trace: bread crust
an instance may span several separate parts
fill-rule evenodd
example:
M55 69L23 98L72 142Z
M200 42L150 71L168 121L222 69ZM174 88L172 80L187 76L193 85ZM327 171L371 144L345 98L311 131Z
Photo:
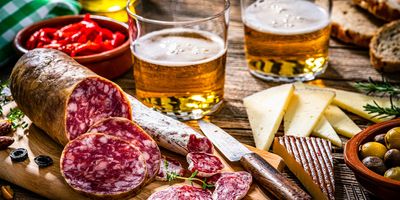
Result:
M382 55L379 54L378 49L377 49L380 42L381 37L385 32L393 30L392 29L392 28L397 26L399 30L400 28L400 20L399 20L386 24L379 29L377 33L372 39L370 45L370 52L369 50L371 64L375 67L376 70L383 72L399 72L400 70L400 58L397 60L392 60L388 59ZM392 41L395 42L397 41Z
M400 19L400 10L399 8L395 8L388 3L388 0L353 0L354 3L367 10L378 18L389 22L395 20Z

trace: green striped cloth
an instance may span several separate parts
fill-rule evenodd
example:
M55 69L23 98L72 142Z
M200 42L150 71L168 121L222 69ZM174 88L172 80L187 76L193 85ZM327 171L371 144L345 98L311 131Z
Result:
M73 15L79 14L81 7L77 1L73 0L0 0L0 68L6 64L9 60L16 56L12 46L12 42L15 36L19 30L36 22L45 19L63 15Z

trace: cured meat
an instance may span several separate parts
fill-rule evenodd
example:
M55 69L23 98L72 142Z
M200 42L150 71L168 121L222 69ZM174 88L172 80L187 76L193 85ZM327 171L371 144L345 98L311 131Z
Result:
M18 106L32 121L37 126L43 130L51 137L60 144L65 145L69 141L86 132L91 125L100 119L111 116L131 118L132 111L128 100L124 93L117 85L110 81L97 75L93 72L79 64L67 55L59 51L51 49L34 49L22 56L16 64L10 76L10 86L11 92Z
M117 117L111 117L99 121L89 128L88 132L102 133L119 137L125 141L127 141L131 143L141 151L146 163L148 174L148 182L152 181L156 176L160 168L161 154L159 149L156 143L143 129L133 122L125 118Z
M61 156L60 166L62 175L70 186L76 191L93 198L115 199L128 197L136 194L144 184L147 172L145 162L140 151L131 144L117 137L99 133L89 133L80 136L66 145Z
M204 177L209 177L214 175L218 173L225 167L219 158L211 154L203 153L189 153L186 157L189 167L188 166L189 171L193 172L198 171L197 176Z
M170 187L164 190L159 191L152 194L147 200L212 200L211 194L209 191L199 188L192 186L186 185L182 185L184 186L178 186Z
M156 175L156 180L163 181L167 181L167 173L174 173L180 176L184 176L185 171L180 162L174 159L169 157L163 156L160 163L160 169L157 176Z
M132 120L136 122L140 126L148 133L151 135L158 145L167 149L185 156L190 152L200 152L213 153L213 146L211 142L205 137L187 125L164 115L147 107L138 100L133 97L129 95L128 96L132 108L135 112L132 113Z
M215 189L212 195L212 199L215 200L238 200L244 198L248 191L249 191L252 181L252 175L247 172L241 171L243 172L223 173L222 173L220 177L215 184Z
M222 172L214 175L206 179L207 183L208 184L215 185L219 178L220 179L222 177L230 175L242 176L246 176L251 178L252 180L251 174L247 173L249 172L243 171L238 171L236 172ZM251 180L250 182L252 182Z

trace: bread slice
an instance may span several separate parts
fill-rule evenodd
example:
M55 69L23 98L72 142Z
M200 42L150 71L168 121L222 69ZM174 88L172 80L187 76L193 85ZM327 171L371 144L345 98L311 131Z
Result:
M367 10L374 15L379 18L386 21L392 21L398 19L400 19L400 1L398 0L353 0L354 3Z
M331 35L336 38L344 42L367 48L369 47L370 40L377 31L384 23L384 21L377 19L377 18L348 1L333 1L332 22L332 28Z
M387 24L380 28L377 33L372 39L370 45L370 55L371 63L378 71L387 72L391 72L400 71L400 19Z

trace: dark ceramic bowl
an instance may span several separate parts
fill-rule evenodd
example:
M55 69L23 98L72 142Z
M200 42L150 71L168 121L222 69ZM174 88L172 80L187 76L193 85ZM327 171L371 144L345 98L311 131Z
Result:
M129 45L129 33L127 24L116 21L106 17L91 15L91 19L97 22L100 26L114 31L118 31L122 33L126 36L126 41L121 45L114 49L104 52L86 56L79 56L73 57L76 61L90 69L101 76L110 79L115 78L123 74L129 70L132 64L132 60ZM83 19L84 15L71 16L62 16L38 22L25 28L18 32L18 33L14 39L14 46L18 53L21 55L28 51L25 46L26 42L33 33L41 28L48 27L59 27L73 23L79 22Z
M400 199L400 181L393 180L380 175L370 170L362 164L361 159L359 156L359 149L360 145L373 140L376 135L383 133L385 133L392 128L396 127L400 127L400 119L396 119L376 124L371 126L359 133L349 140L345 146L344 153L344 159L346 164L354 173L356 178L361 185L367 190L375 196L381 199Z

